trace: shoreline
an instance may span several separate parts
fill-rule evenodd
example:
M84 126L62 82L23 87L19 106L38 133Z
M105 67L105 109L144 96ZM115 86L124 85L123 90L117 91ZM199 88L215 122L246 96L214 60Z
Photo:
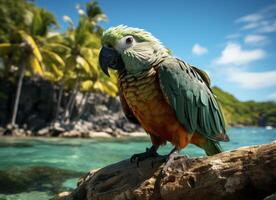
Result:
M86 132L86 133L74 130L62 132L61 134L55 136L48 133L43 135L30 132L30 130L25 130L21 129L15 130L12 131L16 131L20 130L20 134L11 134L5 135L4 133L6 129L2 127L0 127L0 138L65 138L72 139L76 138L83 139L94 139L92 138L101 139L112 139L119 138L117 139L124 138L132 138L147 137L148 135L147 133L143 131L139 131L127 132L122 131L118 134L113 134L106 132L101 131L101 132L96 131L92 131ZM235 128L239 129L246 128L257 128L270 130L265 127L257 126L242 126L244 127L236 126L232 126L228 128ZM274 130L275 127L270 128Z
M65 138L72 139L76 138L85 139L91 139L95 138L104 139L126 138L130 137L131 138L138 137L136 138L143 137L147 137L148 135L147 133L142 131L126 132L122 132L119 134L113 135L109 133L105 132L101 132L91 131L88 133L76 132L73 134L70 133L70 131L64 133L57 136L53 136L48 134L44 135L32 134L14 134L4 135L2 131L0 133L0 138Z

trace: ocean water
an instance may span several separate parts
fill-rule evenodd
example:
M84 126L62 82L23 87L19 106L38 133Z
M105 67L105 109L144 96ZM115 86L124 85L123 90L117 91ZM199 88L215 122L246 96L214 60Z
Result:
M72 190L76 185L78 178L90 170L102 167L121 160L129 158L132 154L143 152L145 148L150 146L150 142L149 137L109 139L75 139L53 138L14 138L2 137L0 140L0 200L40 200L49 199L59 192ZM269 143L276 140L276 129L269 130L261 128L232 128L227 131L231 141L227 143L221 143L224 150L231 150L239 147L260 144ZM191 157L204 155L203 151L197 147L190 145L180 152ZM157 151L161 154L166 154L171 150L172 146L168 144Z

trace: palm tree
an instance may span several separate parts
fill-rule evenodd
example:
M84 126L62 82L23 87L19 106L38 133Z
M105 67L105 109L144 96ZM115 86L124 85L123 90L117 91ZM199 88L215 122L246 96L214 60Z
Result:
M107 19L96 2L92 1L86 4L86 12L77 4L77 8L80 15L80 19L77 27L75 27L73 22L68 16L64 16L65 21L71 26L64 35L63 42L60 43L67 49L66 55L63 55L65 64L63 76L61 82L60 93L59 97L62 97L62 93L65 87L72 90L61 120L69 122L75 102L76 96L79 90L83 91L85 93L89 91L98 89L114 95L117 92L116 81L104 80L107 82L101 82L104 76L98 65L98 57L101 44L100 38L102 30L98 24L98 22ZM88 94L86 94L83 103L85 104ZM57 113L59 113L59 109L57 109ZM59 103L57 108L60 108ZM87 82L89 86L87 88ZM88 90L83 90L85 88Z
M98 52L100 47L100 37L94 33L91 33L89 26L89 22L85 18L81 18L78 27L69 29L64 35L64 41L63 45L68 47L70 50L65 57L65 71L63 79L63 83L73 89L71 93L63 115L63 121L67 121L69 119L70 113L74 104L75 98L79 89L81 81L82 81L88 77L93 80L96 79L100 71L97 65Z
M66 70L65 65L65 60L64 58L69 54L70 50L65 44L64 46L64 34L58 33L50 33L43 41L43 50L42 48L43 61L45 69L44 75L47 79L48 80L54 84L58 85L59 89L57 102L54 119L52 121L52 127L54 124L58 119L61 105L62 97L65 85L64 79L67 68Z
M13 128L16 124L16 120L20 98L22 86L24 75L28 72L34 75L43 76L44 74L44 69L42 55L42 47L40 43L47 34L52 25L57 25L54 16L50 13L48 11L30 6L28 13L28 25L24 29L16 30L14 35L10 36L10 41L5 43L0 44L0 53L5 51L9 53L9 59L7 67L10 68L11 64L17 67L19 76L17 83L16 93L12 115L11 121L11 125ZM4 54L3 57L4 57L8 54Z

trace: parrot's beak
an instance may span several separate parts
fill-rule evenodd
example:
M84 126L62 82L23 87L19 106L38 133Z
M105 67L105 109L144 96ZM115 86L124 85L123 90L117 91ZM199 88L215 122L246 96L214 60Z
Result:
M106 47L102 47L102 48L99 55L99 63L101 68L106 75L109 76L108 68L115 69L115 70L119 70L124 68L124 64L122 59L120 55L115 49Z

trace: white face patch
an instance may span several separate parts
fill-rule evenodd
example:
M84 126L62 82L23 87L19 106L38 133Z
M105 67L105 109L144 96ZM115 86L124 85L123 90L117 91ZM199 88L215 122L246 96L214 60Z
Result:
M127 36L126 36L122 38L116 43L115 48L118 52L122 53L123 52L127 49L135 45L136 43L136 42L133 36L129 35Z

